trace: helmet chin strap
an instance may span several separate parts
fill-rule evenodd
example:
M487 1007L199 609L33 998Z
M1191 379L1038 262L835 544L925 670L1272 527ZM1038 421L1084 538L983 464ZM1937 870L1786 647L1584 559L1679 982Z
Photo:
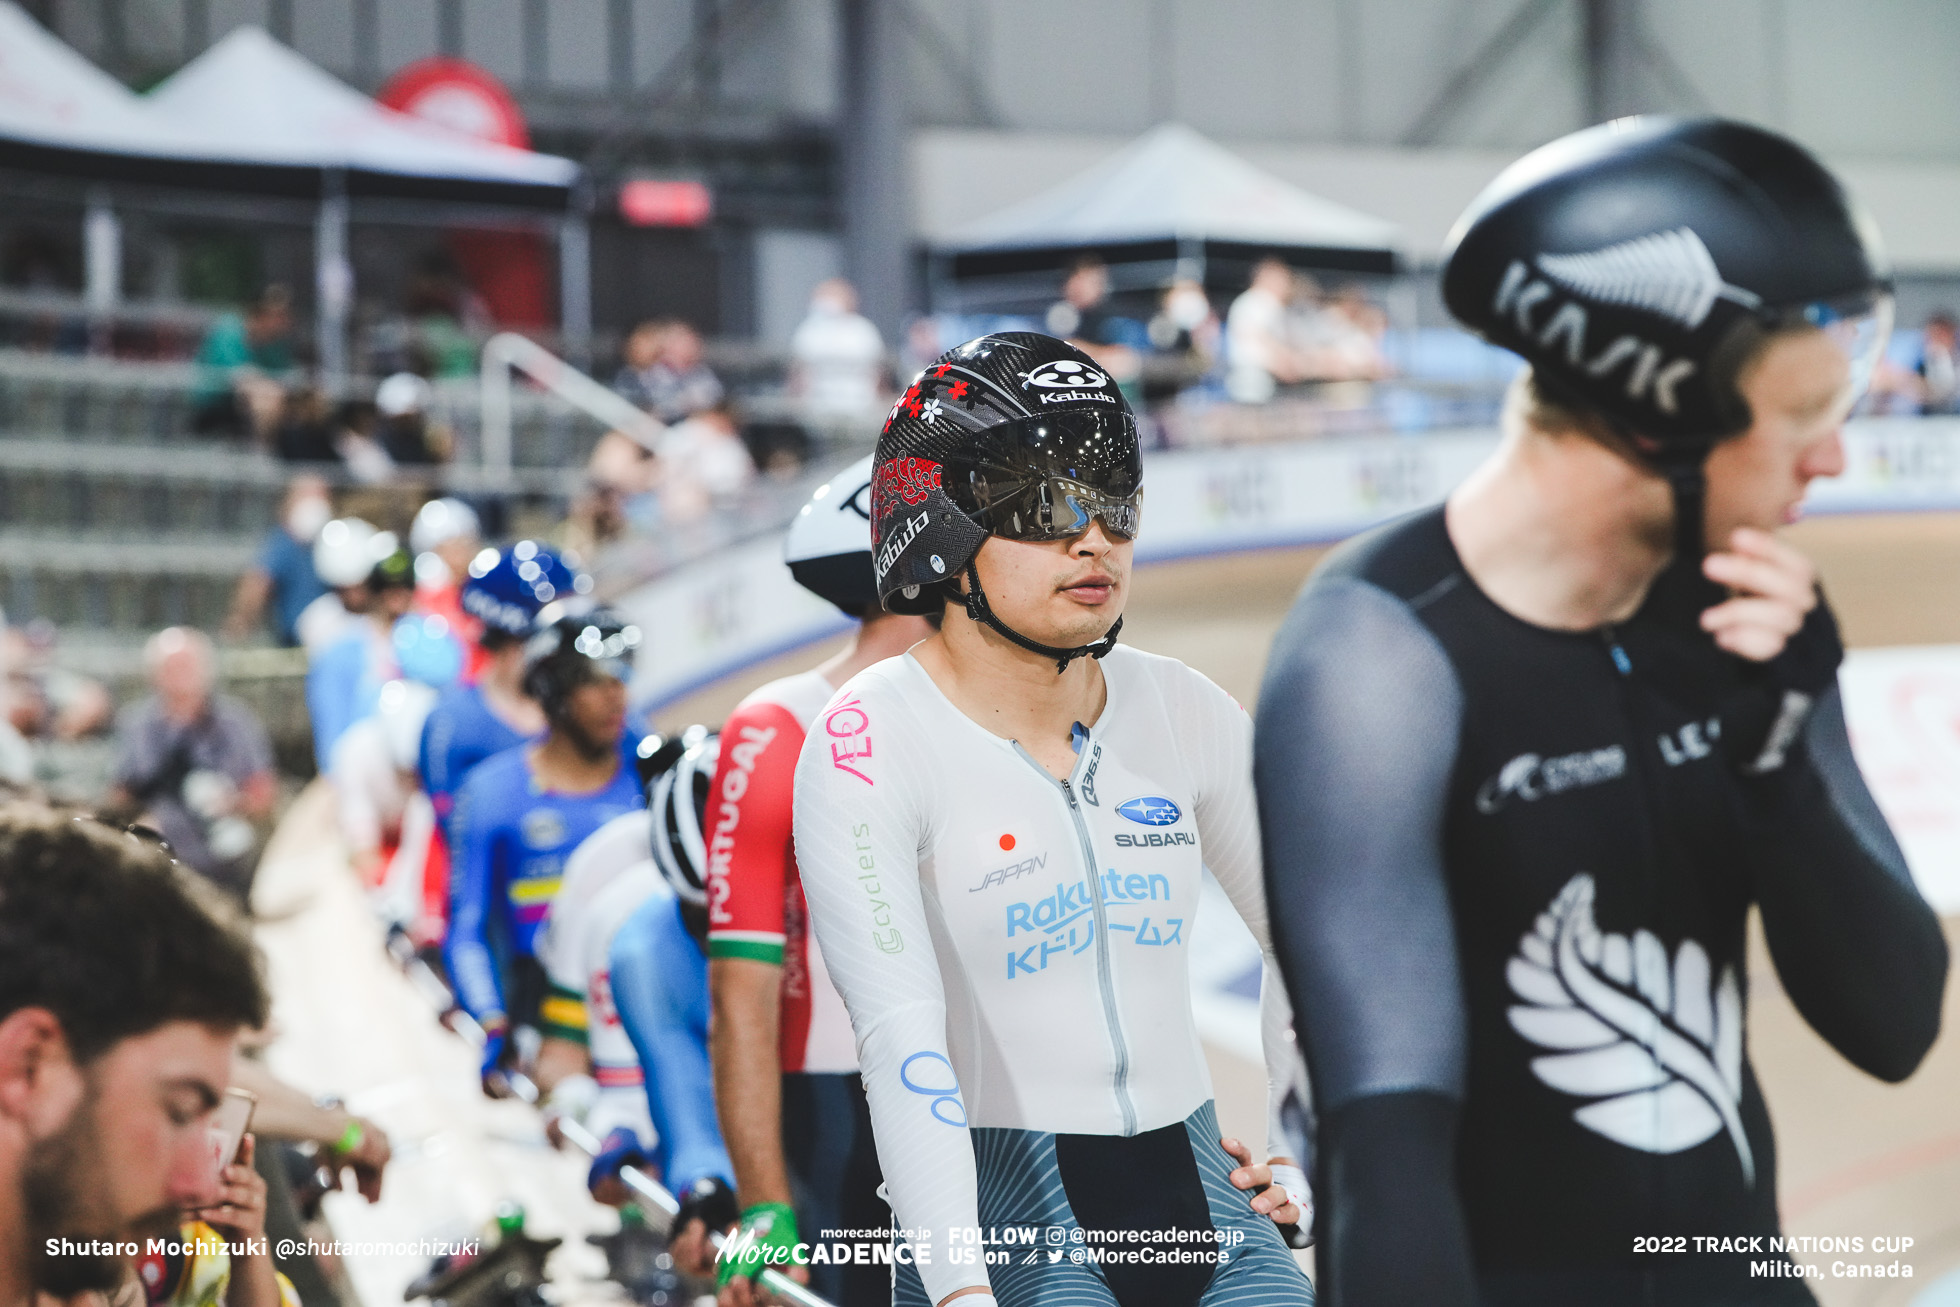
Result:
M1057 674L1065 673L1071 662L1085 655L1100 660L1116 645L1123 621L1120 616L1107 632L1096 641L1070 648L1052 646L1038 642L1010 628L995 615L988 604L978 577L976 564L969 562L966 571L968 587L962 597L968 617L991 628L1014 644L1033 653L1057 660Z
M1696 566L1705 550L1704 523L1706 504L1706 479L1703 464L1699 459L1692 462L1670 462L1661 469L1671 487L1674 506L1674 554L1676 562Z

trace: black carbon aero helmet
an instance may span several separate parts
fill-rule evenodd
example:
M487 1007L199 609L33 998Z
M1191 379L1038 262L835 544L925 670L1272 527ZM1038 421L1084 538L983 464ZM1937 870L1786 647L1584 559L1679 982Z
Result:
M1122 620L1092 644L1066 649L1044 645L1008 628L991 612L972 563L981 545L993 531L1020 539L1063 539L1082 532L1097 518L1122 536L1136 535L1142 475L1139 441L1131 409L1118 387L1089 355L1061 340L1037 333L1009 332L983 336L948 351L916 377L891 410L878 441L870 501L873 568L879 601L891 612L936 613L948 597L961 596L968 614L1024 648L1057 659L1060 670L1080 655L1100 657L1116 643Z
M1450 312L1488 340L1523 356L1548 397L1600 414L1682 493L1701 496L1700 468L1713 444L1748 427L1752 418L1736 384L1741 366L1767 332L1809 324L1830 333L1851 361L1853 385L1861 391L1882 351L1891 320L1889 267L1873 224L1829 171L1805 149L1783 136L1737 122L1640 117L1590 128L1543 146L1507 168L1460 217L1447 242L1441 287Z
M785 562L799 584L856 619L880 603L873 577L869 519L873 460L867 457L842 470L815 491L791 524L785 540Z
M573 614L562 604L552 604L540 611L535 628L524 646L522 688L553 721L560 716L571 693L586 682L603 676L630 682L632 663L643 638L640 629L612 609L600 608Z

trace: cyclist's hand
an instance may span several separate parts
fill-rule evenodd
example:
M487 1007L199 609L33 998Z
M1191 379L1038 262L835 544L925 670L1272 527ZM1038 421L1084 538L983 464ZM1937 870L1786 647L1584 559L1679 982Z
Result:
M723 1285L717 1297L717 1307L766 1307L784 1300L759 1283L745 1276L733 1277ZM807 1286L810 1278L808 1267L797 1265L772 1267L798 1284Z
M483 1089L487 1096L500 1099L513 1096L503 1065L507 1040L507 1025L502 1018L486 1018L483 1024L485 1040L481 1050L480 1071Z
M677 1270L686 1275L698 1278L706 1278L714 1275L715 1263L714 1251L708 1243L706 1226L699 1218L688 1220L674 1231L668 1249Z
M634 1131L628 1127L619 1127L608 1134L602 1143L600 1152L593 1158L587 1177L588 1190L597 1201L612 1206L621 1206L632 1200L632 1191L624 1182L621 1172L626 1165L644 1169L650 1165L646 1153Z
M1274 1181L1270 1164L1253 1164L1250 1148L1238 1139L1229 1137L1220 1139L1221 1145L1239 1166L1230 1175L1231 1184L1240 1189L1254 1192L1249 1201L1253 1210L1269 1217L1278 1225L1298 1225L1304 1217L1303 1211L1284 1187L1267 1188Z
M722 1256L716 1260L716 1274L722 1287L717 1296L718 1307L748 1307L774 1301L776 1296L753 1282L760 1277L765 1265L786 1273L802 1283L808 1283L808 1272L793 1263L793 1254L800 1242L796 1214L790 1205L777 1202L761 1202L743 1209L730 1237L733 1245L723 1249L724 1254L734 1254L739 1248L760 1256ZM727 1290L739 1285L741 1292L730 1296Z
M1729 551L1710 553L1702 562L1707 579L1729 587L1733 597L1702 612L1700 624L1723 650L1754 662L1767 662L1779 654L1817 603L1816 571L1809 559L1766 531L1743 527L1732 532Z
M375 1123L359 1117L361 1132L359 1141L352 1150L338 1155L340 1164L354 1173L357 1189L369 1203L380 1201L383 1173L392 1156L391 1148L386 1134Z

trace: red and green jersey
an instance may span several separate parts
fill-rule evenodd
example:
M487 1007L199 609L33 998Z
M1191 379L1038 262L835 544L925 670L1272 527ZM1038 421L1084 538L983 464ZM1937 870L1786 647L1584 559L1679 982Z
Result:
M721 729L719 759L707 816L710 958L746 958L782 966L781 1061L784 1072L848 1072L858 1068L848 1016L825 970L810 929L792 841L792 779L808 726L835 691L818 673L810 672L768 683L745 698Z

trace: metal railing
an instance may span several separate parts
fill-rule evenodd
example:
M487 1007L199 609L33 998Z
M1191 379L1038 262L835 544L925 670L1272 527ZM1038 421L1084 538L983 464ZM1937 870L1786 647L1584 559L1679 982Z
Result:
M512 370L522 371L544 388L607 427L621 431L652 451L658 444L666 428L658 420L533 341L517 333L505 332L492 337L481 350L479 385L481 412L480 462L488 479L508 476L513 466L512 435Z

